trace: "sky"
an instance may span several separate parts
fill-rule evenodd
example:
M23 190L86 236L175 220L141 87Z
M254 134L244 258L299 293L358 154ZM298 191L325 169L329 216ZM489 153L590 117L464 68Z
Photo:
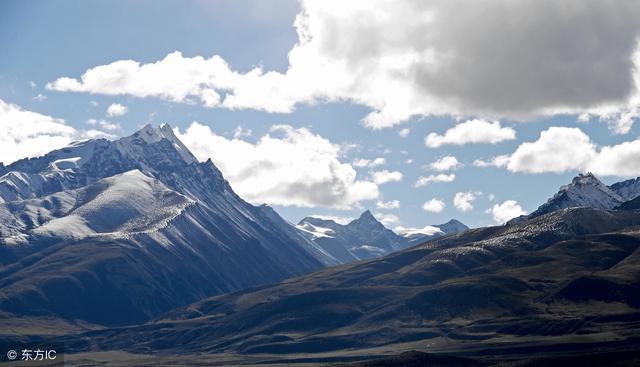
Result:
M531 212L579 173L591 171L608 184L640 175L640 143L636 121L640 113L640 48L640 7L632 1L535 0L359 1L308 0L236 1L62 1L7 0L0 2L0 161L6 165L21 158L41 155L78 139L126 137L146 124L169 123L200 161L211 157L240 196L255 204L268 203L291 223L313 214L347 221L369 208L387 227L400 231L457 219L472 227L503 223L512 217Z

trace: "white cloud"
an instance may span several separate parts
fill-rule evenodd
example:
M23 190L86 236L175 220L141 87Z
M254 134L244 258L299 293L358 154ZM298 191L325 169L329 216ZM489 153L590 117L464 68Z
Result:
M32 99L36 101L41 102L47 100L47 96L40 93L33 97Z
M81 135L80 134L80 138L85 139L97 139L102 138L111 139L116 138L116 135L111 134L100 130L94 129L88 129L90 130L83 131Z
M233 138L237 138L248 137L252 136L253 132L251 129L246 129L241 126L238 126L234 129L233 134Z
M409 135L411 130L408 128L404 128L400 130L399 130L398 134L400 137L405 138Z
M433 234L443 233L443 231L437 227L428 225L422 228L414 228L408 227L398 226L393 230L397 233L401 235L423 234L428 235L435 235Z
M437 171L445 171L454 170L462 166L462 164L458 162L457 157L449 155L429 164L430 168Z
M78 136L78 132L72 127L67 125L64 120L25 110L18 106L0 100L0 162L8 164L22 158L40 156L52 150L64 147L71 143Z
M328 207L342 209L352 208L362 201L379 198L379 189L375 183L358 179L355 171L351 165L340 161L340 147L319 135L314 134L306 128L296 128L286 125L274 125L270 133L262 137L254 144L238 139L228 139L212 132L208 126L194 122L183 132L175 128L176 134L200 161L210 158L219 168L238 194L251 202L306 207Z
M414 1L397 2L380 0L346 2L337 0L302 0L300 13L295 22L298 40L288 54L289 66L285 73L257 68L246 71L233 70L221 56L203 57L186 57L175 51L157 62L142 64L133 60L121 60L89 69L78 78L62 77L46 85L51 90L162 98L171 101L234 109L255 109L270 112L292 112L297 104L330 101L348 101L370 107L373 111L363 119L365 125L374 128L389 127L415 116L427 115L484 116L495 118L528 119L536 116L563 113L588 113L618 119L637 104L635 51L640 30L640 9L634 1L541 0L472 2L456 0Z
M372 179L376 184L380 185L392 182L399 182L403 179L403 174L398 171L393 171L384 170L380 171L376 171L372 172Z
M106 120L100 120L92 118L91 118L87 120L87 124L91 125L92 126L99 126L103 129L109 131L120 129L120 125Z
M429 133L425 139L425 145L431 148L436 148L445 145L462 145L472 143L486 143L495 144L507 140L512 140L516 138L516 133L514 129L510 127L502 127L498 121L492 122L480 119L474 119L460 123L448 130L442 135L435 133Z
M385 202L379 200L376 204L376 205L378 209L383 209L387 210L396 209L400 208L400 204L399 200L394 200Z
M386 163L386 159L382 157L378 157L380 158L370 159L357 159L353 161L353 165L360 168L367 167L374 167L378 166L383 165Z
M120 129L120 125L119 124L104 120L101 120L99 123L100 127L108 131L111 131L115 130Z
M339 224L345 225L354 220L355 218L351 217L337 216L330 215L326 215L312 214L313 215L309 215L309 217L320 218L318 219L328 220L332 220Z
M419 178L414 185L416 187L420 187L428 185L430 183L435 182L433 183L442 182L450 182L454 181L456 176L452 173L453 174L439 174L435 175L423 176L419 177Z
M508 200L500 204L495 204L490 210L490 212L497 223L502 224L518 216L527 214L517 202L513 200Z
M640 175L640 139L633 140L610 146L599 146L592 141L589 136L578 128L560 127L551 127L541 132L537 141L522 143L512 154L498 156L488 161L477 160L474 164L480 167L493 166L504 167L513 172L538 173L561 173L571 171L590 171L597 175L608 176L635 177Z
M595 145L591 142L589 137L578 128L556 127L552 127L547 130L541 132L539 139L534 142L526 142L521 144L509 158L507 167L510 171L519 172L539 173L544 172L554 172L559 173L574 169L577 167L584 167L595 157Z
M439 213L443 211L446 205L445 205L444 201L441 200L436 198L432 198L432 199L424 203L422 207L424 211L435 213Z
M455 208L463 212L467 212L473 210L473 203L481 193L479 192L459 192L454 195L453 203Z
M24 109L17 105L0 100L0 163L7 165L20 159L41 156L53 150L62 148L77 140L102 137L111 139L115 136L96 129L84 130L78 130L66 124L64 120Z
M474 166L483 168L488 167L502 167L506 166L509 162L509 156L507 155L499 155L487 161L479 159L475 160L473 163Z
M108 107L106 112L107 116L112 117L122 116L128 112L128 107L118 103L113 103Z
M384 225L387 226L397 223L399 223L400 220L398 216L396 215L384 213L373 213L374 217Z

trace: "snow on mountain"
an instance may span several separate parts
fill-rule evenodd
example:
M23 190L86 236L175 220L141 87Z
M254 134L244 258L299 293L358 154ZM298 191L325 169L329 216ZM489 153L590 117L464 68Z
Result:
M457 220L452 219L445 223L437 225L428 225L422 228L417 229L411 228L401 228L403 227L396 228L396 232L408 239L410 245L414 245L446 235L462 232L470 228Z
M211 160L200 163L174 134L168 123L157 128L147 125L130 136L114 141L103 139L91 140L75 143L65 148L53 151L41 157L21 160L6 167L7 171L0 179L0 201L5 203L37 198L65 191L71 191L91 185L103 179L118 176L117 184L109 192L111 203L99 198L112 208L120 204L124 209L132 204L133 196L138 190L134 185L122 185L123 177L145 177L158 180L164 187L188 198L227 223L228 230L235 230L246 235L261 239L265 231L278 233L285 241L294 243L306 250L322 264L332 264L336 262L297 231L290 231L290 226L275 213L269 213L244 201L234 193L231 187ZM76 215L68 218L60 218L36 231L29 228L29 234L68 237L72 232L82 236L93 234ZM270 241L262 241L263 245L276 252L283 252L283 247ZM122 186L122 196L113 195L115 189ZM91 216L100 219L101 215L99 211ZM118 175L131 171L137 172L119 177ZM58 223L69 223L68 230ZM155 207L149 202L145 203L150 209ZM19 237L25 237L24 231ZM161 207L154 210L161 211Z
M379 257L440 236L468 229L464 224L454 220L439 226L427 226L421 230L409 230L399 235L388 229L381 223L367 210L358 218L345 225L339 224L332 220L313 217L306 217L295 226L310 239L319 245L326 251L341 262L346 263L357 260Z
M136 170L103 179L80 189L65 191L40 198L7 203L0 205L0 216L3 220L0 224L0 240L9 243L28 243L28 235L66 239L79 239L99 235L123 236L132 233L152 230L161 227L181 213L187 206L195 202L182 195L167 188L160 182Z
M634 199L640 195L640 177L628 180L612 184L612 185L608 187L619 195L626 201Z
M603 183L591 173L586 174L580 174L573 178L570 184L562 186L556 194L532 213L528 215L513 219L511 222L518 222L528 218L532 218L561 209L579 207L587 207L599 209L613 209L626 201L624 196L618 193L618 191L630 196L632 185L622 185L615 188L617 184L615 184L610 187Z
M115 141L101 139L79 142L37 158L21 160L1 169L0 186L0 266L13 264L2 271L3 278L15 280L0 284L0 293L7 299L0 299L1 309L28 314L39 309L61 310L67 317L106 323L138 322L209 295L219 294L277 281L339 263L332 255L284 220L271 207L251 205L237 195L211 160L199 162L175 136L169 124L156 128L148 125L132 135ZM94 310L69 306L57 293L58 288L48 289L43 274L50 272L61 279L77 278L77 274L92 274L93 278L78 278L67 283L65 290ZM126 299L127 312L112 308L100 310L111 299ZM42 259L36 267L18 261L35 253ZM30 288L45 297L28 303L26 293ZM149 288L149 292L131 293L142 288ZM100 277L99 284L86 283ZM95 287L104 290L105 300Z

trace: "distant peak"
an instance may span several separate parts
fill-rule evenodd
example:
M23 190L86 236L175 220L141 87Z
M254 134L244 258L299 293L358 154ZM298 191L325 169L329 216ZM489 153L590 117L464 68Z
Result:
M601 182L593 173L589 172L585 174L581 173L574 177L572 181L572 184L590 184L592 183L601 184Z
M371 210L366 210L360 215L359 219L363 219L377 221L377 220L370 211Z
M350 225L354 225L358 226L362 225L371 226L371 225L384 227L384 226L381 222L377 220L373 214L368 210L365 210L360 216L360 217L347 224Z

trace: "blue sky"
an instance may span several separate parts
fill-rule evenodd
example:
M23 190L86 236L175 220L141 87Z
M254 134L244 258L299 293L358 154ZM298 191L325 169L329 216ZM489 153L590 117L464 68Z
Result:
M632 81L635 44L624 43L637 32L635 14L629 15L628 26L615 15L629 12L622 8L610 14L599 9L583 9L601 17L604 24L617 18L618 25L591 29L593 39L581 39L585 24L575 13L565 15L577 34L552 28L563 20L559 15L542 42L532 66L517 58L496 69L481 62L492 62L497 53L519 55L527 52L500 40L509 29L495 30L478 19L481 39L466 33L473 47L461 43L456 35L426 36L412 28L406 34L417 34L416 39L392 38L395 29L366 15L369 9L345 9L361 15L364 21L343 25L331 6L319 10L317 2L273 1L3 1L0 5L0 99L23 110L62 120L82 137L82 131L99 130L113 137L128 135L147 123L169 123L183 134L194 121L208 128L231 148L240 140L256 146L266 134L278 139L289 130L273 131L273 125L287 125L294 129L306 128L310 134L333 144L340 151L325 159L342 164L339 190L356 181L373 183L372 173L384 170L402 173L401 181L375 184L377 193L351 193L336 197L349 201L349 208L318 193L319 198L283 200L284 192L261 194L249 198L256 203L264 196L290 222L312 214L353 218L366 208L385 218L389 227L422 227L456 218L473 227L497 223L490 209L511 199L529 213L578 173L592 167L606 184L638 175L638 164L630 164L637 149L623 156L616 150L606 157L596 157L602 147L637 141L635 92ZM338 59L359 66L350 70L369 73L345 87L343 82L350 74L330 74L332 67L305 78L299 92L310 96L291 102L294 108L274 107L272 113L256 105L272 107L269 92L245 97L237 108L203 106L201 91L181 101L152 93L144 98L127 86L107 94L103 86L45 87L64 76L79 80L84 71L121 60L134 60L141 64L158 62L176 50L185 58L221 56L232 71L243 74L259 66L263 72L285 73L291 65L287 55L300 40L293 22L303 7L311 20L309 30L317 39L333 41L313 49L328 60ZM413 50L424 41L433 44L433 50L468 50L463 59L479 61L467 70L462 60L456 70L421 71L419 61L405 69L429 74L404 89L374 79L377 74L395 68L371 61L389 57L395 64L402 53L387 55L385 50ZM500 167L476 167L473 161L514 154L525 142L534 142L551 127L578 128L596 147L575 163L571 148L539 154L544 160L532 167L528 153ZM428 133L444 134L450 128L473 119L499 122L501 128L514 128L517 138L493 143L465 143L434 148L424 145ZM367 123L369 114L398 103L394 96L411 91L410 118L389 107L391 117ZM199 155L216 154L214 161L222 167L236 163L232 155L215 147L202 149ZM460 164L456 169L436 172L427 165L446 156L454 156ZM455 174L454 181L414 187L420 176ZM453 197L462 192L476 193L470 211L454 207ZM424 211L423 204L434 197L445 204L441 212ZM385 163L374 167L356 167L354 160L384 158ZM126 106L126 114L107 117L107 108L114 103ZM428 26L438 28L438 22L447 20L447 8L431 10L437 19ZM390 17L411 17L416 11L398 8L389 10ZM519 11L529 13L536 28L536 14L524 6L509 13L516 19ZM375 203L399 200L399 208L381 209ZM574 45L574 55L558 51L555 44ZM572 148L572 138L564 136L568 130L553 136ZM308 91L307 84L320 84L329 79L328 88ZM264 177L266 181L293 173L285 170ZM354 169L358 177L350 181L343 169ZM519 87L517 73L532 87ZM490 47L474 47L494 36ZM329 190L320 179L313 190ZM559 161L569 162L560 168L546 169ZM237 127L252 133L233 136ZM473 9L454 13L464 19ZM297 178L306 181L316 179L308 173ZM631 123L619 128L626 113ZM405 138L398 133L405 128L411 129ZM587 122L577 121L584 114L591 116ZM530 29L515 30L523 35L530 34ZM308 144L302 139L292 149ZM557 74L568 66L574 71ZM611 46L610 38L621 40ZM581 47L589 44L591 54ZM299 170L292 162L288 169ZM536 80L550 79L537 85Z

